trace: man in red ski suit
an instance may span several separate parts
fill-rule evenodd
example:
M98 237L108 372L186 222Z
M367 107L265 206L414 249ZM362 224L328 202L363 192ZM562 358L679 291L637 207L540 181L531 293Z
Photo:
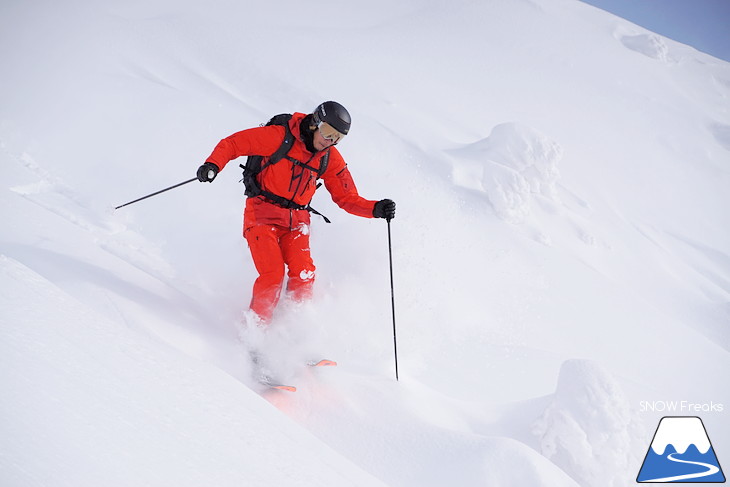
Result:
M309 204L317 187L317 179L321 178L335 203L349 213L359 216L392 219L395 215L395 203L391 200L370 201L360 196L343 157L334 146L350 131L351 118L346 109L337 102L329 101L320 104L312 114L294 113L287 123L294 140L285 156L269 164L269 159L284 143L288 130L282 125L270 125L243 130L221 140L197 172L200 182L212 182L219 171L235 158L255 155L264 156L261 162L261 170L255 177L258 194L251 196L247 186L247 198L244 212L243 235L247 240L255 267L259 275L254 284L250 308L262 323L270 322L275 307L279 299L287 267L287 292L294 301L302 301L311 297L315 274L315 268L310 253L309 233L311 208Z

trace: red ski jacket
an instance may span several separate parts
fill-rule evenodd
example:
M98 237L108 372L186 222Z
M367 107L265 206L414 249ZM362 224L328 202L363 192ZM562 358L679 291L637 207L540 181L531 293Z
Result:
M266 157L262 163L263 169L257 177L261 189L295 202L300 205L308 205L316 189L317 173L302 167L285 158L274 164L266 165L268 156L272 155L280 146L285 137L285 127L272 125L240 131L220 141L206 161L215 164L221 170L232 160L241 156L258 155ZM371 218L376 201L367 200L358 194L355 184L344 160L339 151L334 146L316 153L310 153L302 139L299 124L306 115L302 113L294 113L289 123L289 127L295 139L294 144L287 155L315 169L319 169L323 155L329 151L329 159L327 167L321 177L334 202L344 210L354 215ZM262 195L247 199L244 217L244 232L253 225L262 224L272 224L294 228L302 224L310 224L309 211L283 208L267 200Z

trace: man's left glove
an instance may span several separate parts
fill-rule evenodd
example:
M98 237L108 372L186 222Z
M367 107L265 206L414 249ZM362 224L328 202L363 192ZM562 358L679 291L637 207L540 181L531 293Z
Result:
M200 182L212 182L215 178L220 169L214 163L206 162L198 168L197 177Z
M391 221L395 216L395 209L396 205L395 202L389 199L384 199L374 204L373 215L376 218L384 218Z

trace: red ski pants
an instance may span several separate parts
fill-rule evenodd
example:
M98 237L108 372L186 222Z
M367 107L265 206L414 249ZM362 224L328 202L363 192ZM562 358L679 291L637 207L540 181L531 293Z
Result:
M315 268L310 253L308 226L302 225L294 230L276 225L256 225L246 230L245 234L255 266L259 275L254 284L250 307L266 324L270 321L275 307L279 299L285 275L285 267L288 267L287 292L294 301L302 301L311 297L315 274Z

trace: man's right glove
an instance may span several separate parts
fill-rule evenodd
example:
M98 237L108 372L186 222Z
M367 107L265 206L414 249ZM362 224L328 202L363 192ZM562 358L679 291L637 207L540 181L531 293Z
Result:
M212 182L215 178L220 169L214 163L206 162L198 168L197 177L200 182Z
M395 209L396 205L395 202L389 199L384 199L374 204L373 215L376 218L384 218L391 221L395 216Z

